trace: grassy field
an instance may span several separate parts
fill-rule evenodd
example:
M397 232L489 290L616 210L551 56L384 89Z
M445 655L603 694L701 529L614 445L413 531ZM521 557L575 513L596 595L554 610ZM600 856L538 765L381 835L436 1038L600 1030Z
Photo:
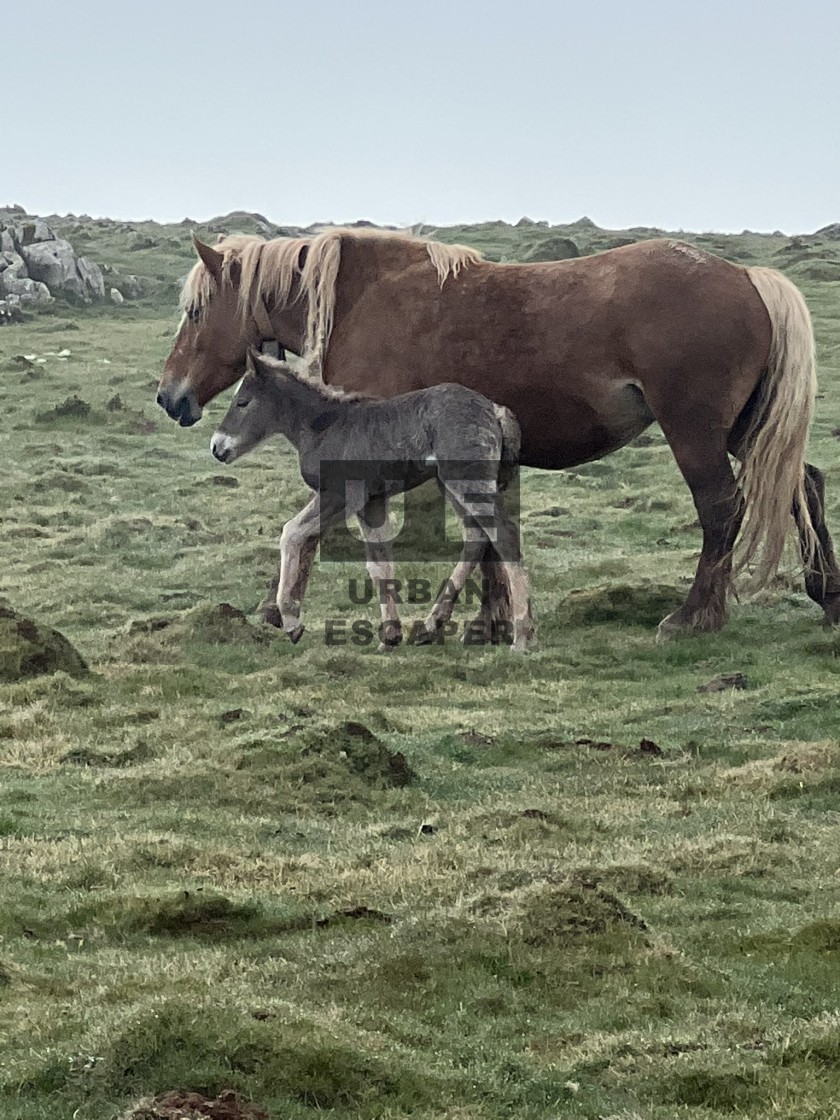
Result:
M761 598L736 604L725 632L656 646L654 626L686 589L700 546L693 505L658 429L612 457L562 474L524 472L522 522L540 644L527 659L453 644L395 651L324 645L325 619L375 618L375 607L348 605L348 580L365 576L356 566L316 566L307 606L308 633L297 648L256 622L254 612L274 565L279 528L305 497L289 450L272 443L230 470L211 459L208 439L227 402L214 401L199 427L181 431L154 406L154 389L176 325L177 279L192 261L187 228L69 221L57 223L87 256L146 283L141 300L88 311L62 306L0 333L0 404L5 448L1 593L21 613L62 630L92 666L90 676L44 675L0 685L0 1117L4 1120L106 1120L165 1090L236 1091L278 1120L334 1117L482 1120L574 1117L638 1120L840 1117L840 638L822 629L792 565ZM826 471L829 525L840 533L840 240L747 234L691 238L738 261L781 265L804 289L818 329L821 387L810 458ZM571 237L585 252L652 233L601 231L584 222L560 229L495 224L435 232L480 246L498 260L530 256L549 235ZM744 688L700 691L718 675L740 673Z

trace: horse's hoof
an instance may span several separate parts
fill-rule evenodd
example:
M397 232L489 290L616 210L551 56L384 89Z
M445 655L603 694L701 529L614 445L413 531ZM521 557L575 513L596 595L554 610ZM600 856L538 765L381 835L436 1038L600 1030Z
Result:
M840 624L840 596L832 596L832 598L823 604L824 614L822 621L822 625L827 628L831 628Z
M661 643L669 641L685 632L686 627L684 623L678 620L678 616L679 612L674 612L662 620L658 625L655 639L657 643Z
M286 632L291 642L296 645L300 640L305 630L305 626L300 625L294 629Z

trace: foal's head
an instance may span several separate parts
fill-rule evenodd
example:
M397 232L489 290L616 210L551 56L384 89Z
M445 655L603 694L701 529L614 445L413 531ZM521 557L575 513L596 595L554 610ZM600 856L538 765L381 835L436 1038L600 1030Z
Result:
M273 397L271 391L276 379L265 363L255 358L253 352L249 350L245 375L222 421L211 440L211 452L219 461L230 463L244 455L277 431L274 421Z

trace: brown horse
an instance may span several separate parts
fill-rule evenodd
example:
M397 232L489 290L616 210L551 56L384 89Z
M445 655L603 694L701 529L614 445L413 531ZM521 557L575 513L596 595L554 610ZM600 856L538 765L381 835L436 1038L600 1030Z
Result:
M269 338L312 360L326 383L388 397L453 379L512 409L522 429L522 464L556 470L593 460L625 445L655 420L659 422L692 495L704 536L698 569L685 603L659 625L662 638L681 630L712 631L724 625L735 543L746 515L736 570L755 564L755 586L765 585L777 568L793 513L798 531L807 592L824 610L826 623L840 622L840 575L825 522L822 473L803 461L816 391L813 328L802 293L779 272L763 267L742 268L677 240L652 240L573 260L526 265L488 263L474 250L392 234L337 228L313 237L270 241L244 236L221 237L215 249L196 240L198 260L182 291L183 320L160 382L157 402L184 427L198 421L204 404L243 375L247 347ZM729 455L739 461L737 478Z

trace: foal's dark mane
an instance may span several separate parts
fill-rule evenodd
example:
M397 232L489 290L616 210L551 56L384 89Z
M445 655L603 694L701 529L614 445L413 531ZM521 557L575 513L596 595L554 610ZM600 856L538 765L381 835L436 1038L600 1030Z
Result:
M350 403L356 401L374 401L380 399L374 395L360 391L346 391L323 382L314 369L310 372L309 366L304 372L294 369L289 363L263 355L255 355L253 361L259 364L264 376L277 388L282 388L282 377L289 376L305 387L315 390L324 400L326 404Z

